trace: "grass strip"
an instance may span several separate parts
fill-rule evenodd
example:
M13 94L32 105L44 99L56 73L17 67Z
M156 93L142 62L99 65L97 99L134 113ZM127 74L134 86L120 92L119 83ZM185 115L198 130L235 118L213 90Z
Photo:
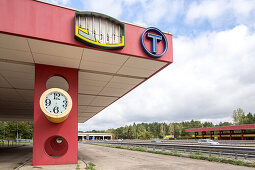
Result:
M95 166L97 165L93 164L95 163L89 162L86 167L85 169L88 170L95 170Z
M227 163L229 164L242 166L249 167L254 167L255 169L255 162L251 163L252 162L247 162L239 160L227 158L214 156L209 156L205 155L200 152L196 152L189 155L184 154L177 151L168 151L152 150L140 147L141 148L132 147L128 146L116 145L98 144L88 143L84 143L87 144L96 145L101 146L113 148L124 149L128 150L145 152L157 154L167 155L172 156L182 157L195 159L202 160L206 160L212 162Z

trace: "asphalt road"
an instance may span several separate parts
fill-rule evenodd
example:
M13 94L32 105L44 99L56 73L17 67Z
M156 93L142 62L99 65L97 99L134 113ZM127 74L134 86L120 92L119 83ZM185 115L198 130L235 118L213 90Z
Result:
M29 160L27 164L21 168L19 169L22 170L33 170L37 169L50 170L76 170L77 165L76 164L60 165L54 165L36 166L32 166L32 149L33 149L32 145L28 145L30 146L24 146L6 149L7 148L1 148L0 146L0 170L13 170L13 168L18 166L20 162L21 163L24 162L27 160ZM80 168L83 163L84 162L79 162Z
M17 164L25 161L32 158L32 145L28 145L30 146L25 146L13 148L5 149L7 148L0 148L0 169L2 170L6 170L13 169Z
M201 160L197 160L186 158L182 158L170 156L134 151L125 150L92 145L84 144L79 144L78 154L78 158L85 160L86 163L93 162L96 166L96 170L131 170L135 169L144 170L150 169L149 170L195 170L241 170L255 169L251 168L231 165L230 164L216 163ZM32 158L32 146L27 146L23 147L19 147L10 149L0 149L0 170L6 170L11 169L19 163ZM45 169L54 169L58 170L67 169L75 169L76 165L52 166L38 166L36 167L32 166L30 161L26 166L20 169L28 170L36 168Z
M138 170L136 169L143 170L202 170L238 170L242 169L243 170L253 169L255 168L244 167L227 164L210 162L201 160L197 160L193 159L176 157L143 152L126 150L99 146L84 144L79 144L79 153L78 155L79 159L83 159L87 163L92 162L96 165L96 169L99 170Z

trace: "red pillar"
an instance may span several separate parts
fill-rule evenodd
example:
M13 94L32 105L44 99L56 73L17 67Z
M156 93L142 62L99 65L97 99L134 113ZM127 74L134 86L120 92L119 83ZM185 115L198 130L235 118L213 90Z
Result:
M78 150L78 144L77 140L78 132L78 69L73 69L67 68L35 64L35 77L34 100L34 114L33 149L33 165L40 165L63 164L77 164ZM68 92L72 99L73 105L68 117L64 122L60 123L53 123L49 121L45 116L40 107L39 101L42 94L46 89L46 83L48 79L53 76L60 76L66 79L69 85L69 89ZM56 137L61 136L64 140L63 144L64 148L60 146L54 146L57 144L51 143L56 141ZM63 156L57 157L52 157L49 152L55 152L59 152ZM46 150L49 150L47 155Z
M244 137L244 134L246 134L246 130L241 130L241 132L242 140L246 140L246 137Z
M199 139L198 138L197 135L198 137L198 132L195 132L195 139Z
M219 138L221 141L222 137L223 131L219 131Z
M205 139L206 137L205 138L206 132L204 131L202 131L202 139Z
M232 140L232 134L235 132L232 130L230 130L230 140Z
M210 139L213 140L214 139L213 134L214 136L214 131L210 131Z

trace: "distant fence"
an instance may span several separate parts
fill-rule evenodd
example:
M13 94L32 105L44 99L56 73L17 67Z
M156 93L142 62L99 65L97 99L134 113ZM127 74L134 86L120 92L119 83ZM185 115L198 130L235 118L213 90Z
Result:
M178 143L169 143L162 141L159 143L152 143L147 140L147 141L132 140L126 141L127 140L123 141L95 141L85 142L88 143L106 144L111 145L121 145L133 147L141 147L149 149L149 148L155 150L161 150L165 151L166 150L175 151L179 151L191 153L198 152L205 153L210 155L214 154L215 155L223 156L224 155L228 156L232 156L236 159L238 158L236 157L241 157L245 159L250 158L254 159L255 157L255 149L254 145L249 147L245 146L231 145L200 145L193 143L182 142L184 141L182 140L178 140Z
M31 139L17 139L19 140L13 139L0 139L0 147L3 148L9 148L18 146L25 145L33 143L33 140Z
M220 144L233 145L255 145L255 140L213 140L219 142ZM160 143L173 144L177 143L180 144L197 144L197 143L199 139L189 139L173 140L162 140L158 139L162 142ZM147 143L151 141L152 140L123 140L123 142L140 143Z

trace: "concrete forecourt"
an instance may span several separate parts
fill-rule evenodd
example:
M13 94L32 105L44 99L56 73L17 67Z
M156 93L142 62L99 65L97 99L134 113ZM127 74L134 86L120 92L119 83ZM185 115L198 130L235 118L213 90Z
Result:
M86 163L92 162L96 165L95 169L106 170L117 170L148 169L167 170L165 169L184 170L212 170L216 169L227 170L237 170L241 169L244 170L253 169L255 168L244 167L221 163L209 162L208 161L191 159L157 154L134 151L112 148L100 146L84 144L79 144L78 150L78 163L80 169L84 169L85 166L82 160ZM26 162L26 164L22 167L18 169L23 170L31 170L36 168L40 169L57 170L69 170L76 169L77 165L73 164L65 165L49 165L33 166L31 161L32 157L32 146L27 146L23 147L19 147L10 149L1 150L0 155L0 169L13 169Z
M211 162L202 160L198 160L186 158L149 153L112 148L100 146L84 144L79 144L79 152L78 150L79 159L83 159L87 162L92 162L96 165L96 169L111 170L116 170L147 169L164 170L168 169L179 170L213 170L217 169L226 170L236 170L243 169L241 170L255 169L253 168L232 165L228 164Z

